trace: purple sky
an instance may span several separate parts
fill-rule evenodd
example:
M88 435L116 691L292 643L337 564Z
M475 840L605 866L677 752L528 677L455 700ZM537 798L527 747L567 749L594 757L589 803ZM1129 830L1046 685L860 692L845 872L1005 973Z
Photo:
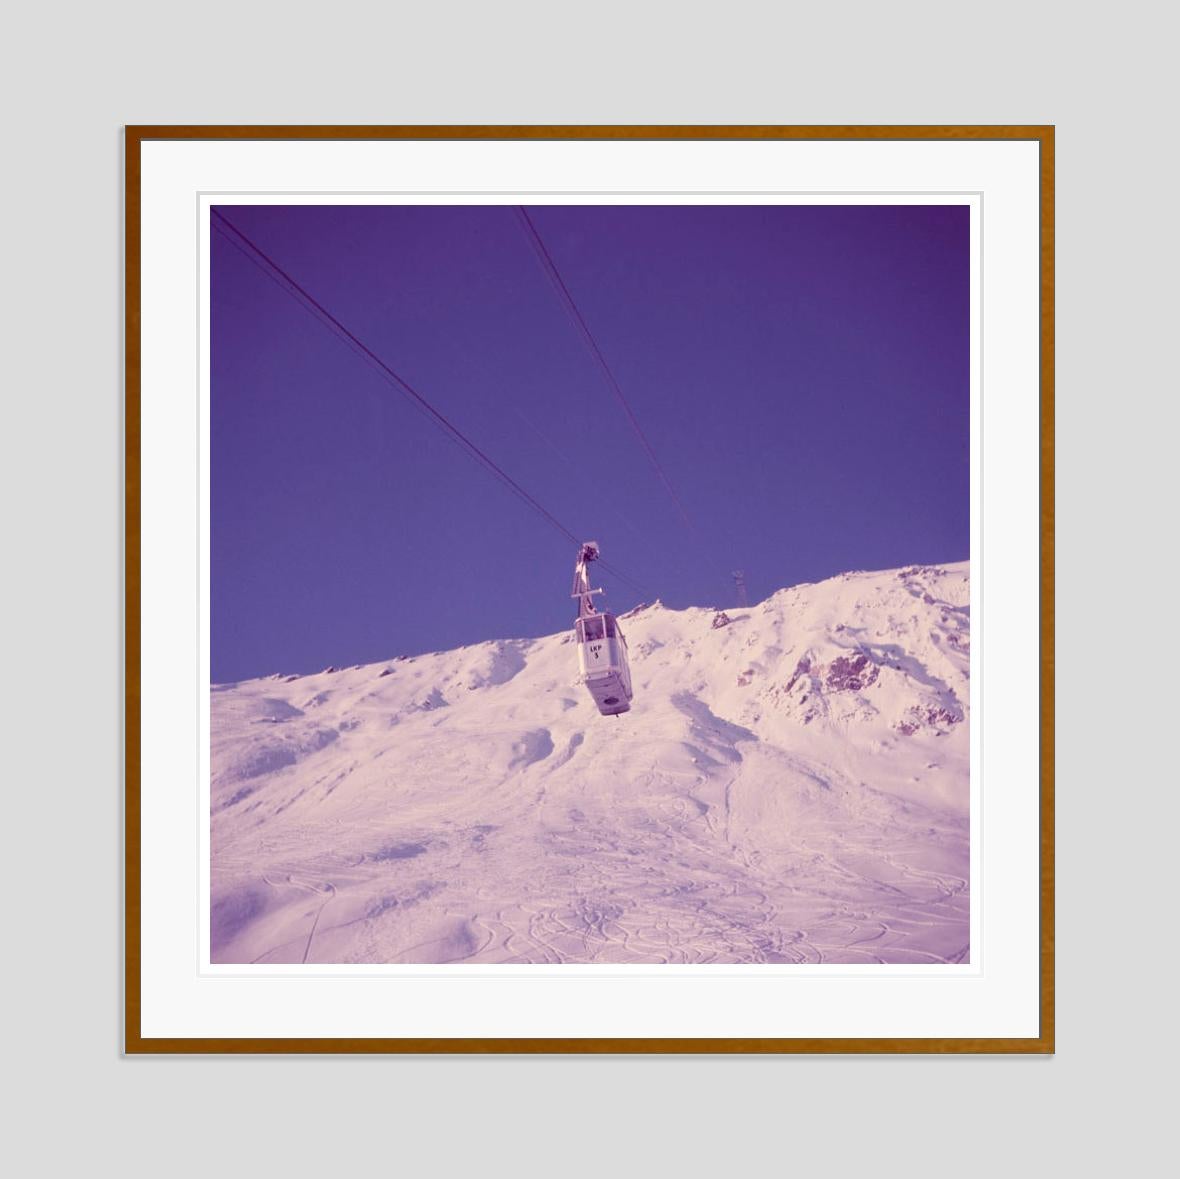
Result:
M605 558L670 606L734 604L731 569L744 568L752 603L781 587L846 571L965 559L969 554L969 216L966 206L530 207L530 215L694 525L688 529L508 207L222 206L221 211L578 537L599 540ZM358 663L498 638L547 634L571 624L572 546L479 466L328 329L222 236L212 234L212 677L215 682ZM602 574L606 607L621 612L645 597Z

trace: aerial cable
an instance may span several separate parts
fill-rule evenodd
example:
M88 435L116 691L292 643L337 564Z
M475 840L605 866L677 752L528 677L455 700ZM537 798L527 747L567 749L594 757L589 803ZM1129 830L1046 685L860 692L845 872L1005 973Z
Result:
M354 334L302 286L216 208L212 208L213 225L228 241L335 333L356 353L378 371L383 378L408 397L418 410L427 416L484 467L572 544L580 547L582 542L506 472ZM599 565L643 595L649 593L644 587L603 560Z
M523 206L516 206L518 219L543 269L587 348L597 363L606 381L628 418L662 484L675 505L686 527L700 539L700 534L690 519L682 502L639 423L621 388L542 240L532 220Z

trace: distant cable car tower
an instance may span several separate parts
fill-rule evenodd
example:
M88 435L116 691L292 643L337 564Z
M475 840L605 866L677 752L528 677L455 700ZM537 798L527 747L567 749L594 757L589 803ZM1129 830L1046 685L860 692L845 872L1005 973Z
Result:
M581 682L586 685L602 715L617 715L630 710L633 693L625 638L614 615L608 612L598 613L593 605L593 595L604 592L601 588L591 589L588 573L589 563L599 558L599 547L595 541L584 542L579 550L575 569L572 597L578 599L579 610L575 628Z
M748 606L748 602L745 581L745 575L743 570L735 570L732 574L736 588L738 605L742 607Z

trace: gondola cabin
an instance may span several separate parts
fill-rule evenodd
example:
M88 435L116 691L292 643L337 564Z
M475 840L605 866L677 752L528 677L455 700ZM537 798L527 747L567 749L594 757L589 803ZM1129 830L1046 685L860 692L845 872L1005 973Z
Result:
M576 633L580 674L602 715L614 715L629 711L631 706L632 690L626 639L614 615L609 613L595 614L577 618Z
M579 546L571 597L578 601L578 615L575 625L575 635L578 654L580 679L589 689L602 716L618 715L631 709L632 690L626 641L614 615L608 612L598 613L593 604L593 596L604 591L590 587L589 565L599 559L599 546L592 540Z

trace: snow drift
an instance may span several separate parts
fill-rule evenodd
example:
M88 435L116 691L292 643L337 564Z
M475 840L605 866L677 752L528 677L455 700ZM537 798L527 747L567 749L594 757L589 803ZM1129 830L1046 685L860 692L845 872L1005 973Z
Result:
M213 962L552 963L942 963L968 960L968 681L970 650L968 565L959 564L842 576L781 591L755 607L673 611L655 603L624 615L636 695L630 714L602 718L577 678L570 634L506 641L308 676L276 676L212 689L211 946Z

